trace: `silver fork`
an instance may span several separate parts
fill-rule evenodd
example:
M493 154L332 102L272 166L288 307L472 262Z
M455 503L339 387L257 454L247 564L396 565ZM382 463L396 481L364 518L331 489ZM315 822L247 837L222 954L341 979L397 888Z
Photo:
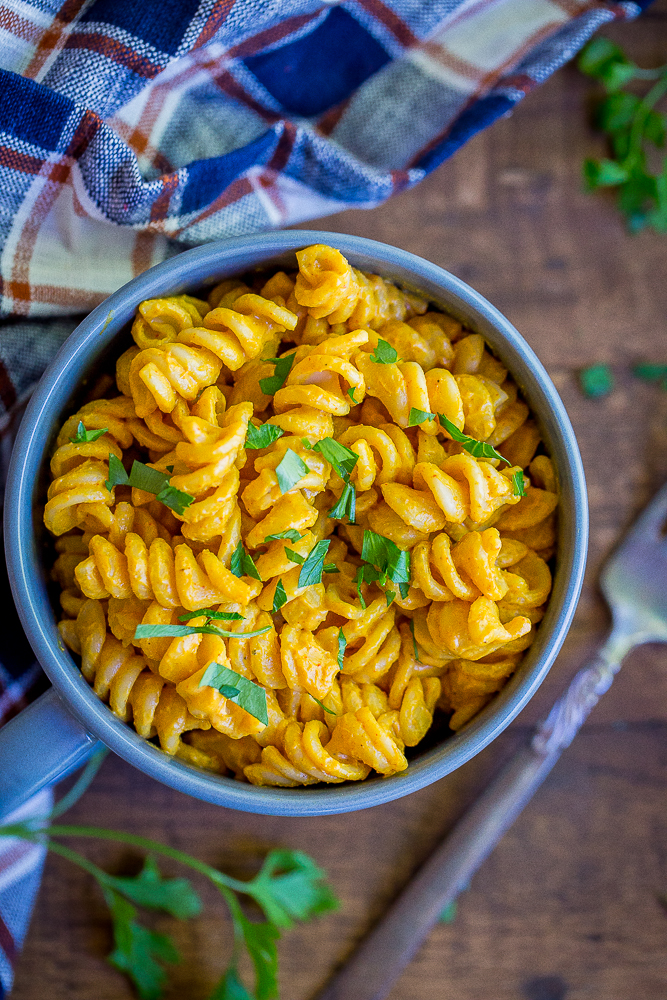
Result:
M580 670L534 733L529 745L519 750L452 829L340 971L334 977L315 1000L383 1000L447 906L453 902L525 806L604 693L608 690L627 653L638 644L667 641L667 483L641 514L603 568L599 583L612 611L612 626L609 636L590 664Z

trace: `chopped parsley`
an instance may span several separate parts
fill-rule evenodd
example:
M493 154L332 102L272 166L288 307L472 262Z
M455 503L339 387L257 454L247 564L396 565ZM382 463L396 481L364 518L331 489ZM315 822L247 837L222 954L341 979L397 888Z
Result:
M117 485L126 485L147 492L155 494L157 500L178 514L183 514L184 510L194 501L194 497L169 485L170 476L139 461L134 460L129 477L122 463L115 454L109 453L109 479L105 484L109 491Z
M259 379L259 384L263 393L267 395L274 395L284 384L290 372L294 362L295 357L294 353L278 358L267 359L275 365L274 371L274 375L263 379Z
M338 636L338 650L337 659L339 670L342 670L345 651L348 643L342 628L340 628Z
M199 687L209 686L214 688L265 725L268 725L268 713L265 689L259 685L228 667L213 661L205 671L199 683Z
M409 413L408 426L410 427L419 425L427 421L435 419L436 414L416 408L411 408Z
M346 483L340 498L328 513L329 518L341 520L347 516L349 525L355 524L356 516L356 493L355 488L352 483Z
M299 532L295 529L285 529L287 530L266 536L264 541L267 543L272 541L286 539L291 541L294 543L300 540L301 536Z
M497 459L508 464L512 464L494 448L486 442L480 441L472 437L461 432L446 416L439 414L440 422L443 428L447 430L453 440L461 444L464 449L474 457L481 458Z
M374 351L370 356L372 362L383 364L393 364L397 362L398 358L397 352L394 347L389 344L386 340L378 337L378 342Z
M414 621L415 620L411 619L409 625L412 636L414 657L417 662L421 662L419 656L417 642L415 636Z
M513 491L515 496L524 497L526 496L525 483L524 476L522 471L518 471L512 474Z
M305 476L309 473L308 467L303 461L292 449L288 448L283 458L276 468L275 472L278 480L278 483L281 494L285 494L290 490Z
M240 539L232 555L230 562L230 570L233 575L240 578L246 574L255 580L262 581L253 559L245 549Z
M362 552L363 563L357 572L357 589L361 598L361 582L371 583L377 581L384 587L389 580L396 584L403 600L407 596L410 584L410 557L409 552L401 550L393 541L368 529L364 529Z
M97 440L109 430L106 427L95 430L87 430L82 421L79 421L76 433L69 439L72 444L79 444L90 443Z
M224 630L216 627L209 618L204 625L198 626L171 624L140 624L136 626L134 638L138 640L152 638L177 638L197 634L210 634L232 639L246 639L261 635L271 630L272 626L267 626L261 629L248 632L236 632ZM203 615L203 611L199 616Z
M317 542L311 551L303 564L299 576L298 587L305 587L320 583L321 581L325 558L330 545L330 539L325 539Z
M292 549L285 546L285 555L293 562L301 566L305 561L305 557L301 555Z
M287 603L287 595L281 578L278 582L275 590L272 611L274 614Z
M247 433L245 444L245 449L260 449L267 448L284 434L283 429L275 425L269 423L265 423L257 427L252 422L248 422Z
M312 450L319 452L333 467L339 476L347 482L351 473L358 461L358 455L353 451L329 436L318 441L312 446Z

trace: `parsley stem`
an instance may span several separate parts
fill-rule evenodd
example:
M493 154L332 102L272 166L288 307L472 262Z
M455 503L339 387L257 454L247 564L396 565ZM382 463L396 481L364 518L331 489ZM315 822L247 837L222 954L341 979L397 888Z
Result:
M197 871L220 888L224 887L251 895L255 895L249 884L226 875L209 865L179 850L138 835L102 828L72 825L54 825L49 828L49 837L62 836L87 837L124 843L151 853L161 854ZM10 826L0 827L0 836L12 836L39 843L45 840L45 831L33 830L21 823ZM46 822L48 817L40 821Z
M66 846L57 842L53 841L49 838L45 838L43 842L49 850L65 858L85 871L89 874L104 888L113 888L118 891L116 887L112 885L112 881L108 876L106 872L77 852Z
M638 108L631 127L627 154L623 162L623 166L630 171L635 166L641 155L643 134L648 116L654 106L667 91L667 70L642 99Z

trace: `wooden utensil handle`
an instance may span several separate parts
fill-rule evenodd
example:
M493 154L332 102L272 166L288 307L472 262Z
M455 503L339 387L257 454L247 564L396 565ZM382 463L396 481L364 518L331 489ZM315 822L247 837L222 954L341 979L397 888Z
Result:
M544 755L528 747L519 750L463 816L443 842L435 850L352 956L315 1000L384 1000L404 968L410 961L444 910L467 885L473 875L520 813L560 756L560 749Z

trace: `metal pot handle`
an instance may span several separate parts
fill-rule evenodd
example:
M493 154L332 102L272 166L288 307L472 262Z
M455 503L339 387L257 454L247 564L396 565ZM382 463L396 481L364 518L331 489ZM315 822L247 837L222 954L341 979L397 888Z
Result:
M42 695L0 730L0 817L8 814L41 789L56 783L84 764L99 744L67 710L53 688Z

